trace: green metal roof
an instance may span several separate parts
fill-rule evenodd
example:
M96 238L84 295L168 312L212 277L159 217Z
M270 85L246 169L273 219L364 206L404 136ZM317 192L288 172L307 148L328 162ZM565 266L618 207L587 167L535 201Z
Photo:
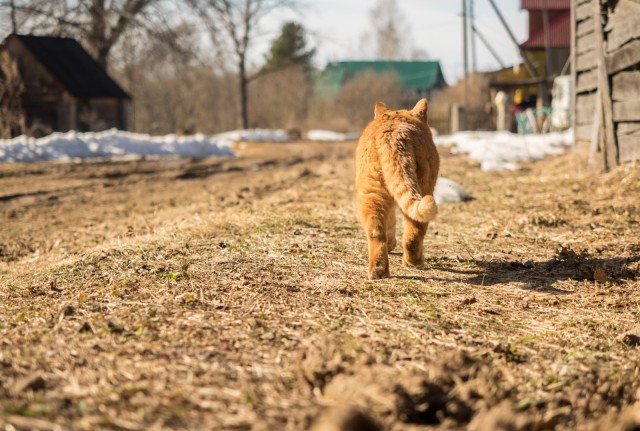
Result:
M361 73L367 71L378 73L393 72L397 75L400 86L407 90L423 90L430 91L447 86L443 76L439 61L340 61L328 63L324 71L320 73L318 83L323 93L337 93L344 83Z

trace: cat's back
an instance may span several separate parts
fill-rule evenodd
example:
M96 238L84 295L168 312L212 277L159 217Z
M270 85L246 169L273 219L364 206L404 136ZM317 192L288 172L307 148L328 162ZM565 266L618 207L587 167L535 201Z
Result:
M363 131L358 141L357 148L363 150L367 148L371 148L375 147L376 141L378 138L382 137L386 128L388 128L381 119L377 118L370 121Z
M407 159L410 164L417 163L420 171L437 171L439 167L439 158L427 120L426 114L421 118L412 111L406 110L389 110L383 105L384 109L380 109L376 106L375 118L365 127L359 139L356 150L356 168L360 170L372 169L379 170L381 161L393 158Z
M369 148L374 148L378 151L385 151L395 147L403 147L403 151L416 152L421 152L425 147L433 145L433 140L428 125L424 124L402 111L382 115L371 121L365 128L358 142L358 147L362 150Z
M367 169L376 169L379 165L379 159L377 147L377 141L383 136L385 127L380 119L376 118L367 125L360 136L357 143L356 150L356 156L355 161L357 170L360 171Z

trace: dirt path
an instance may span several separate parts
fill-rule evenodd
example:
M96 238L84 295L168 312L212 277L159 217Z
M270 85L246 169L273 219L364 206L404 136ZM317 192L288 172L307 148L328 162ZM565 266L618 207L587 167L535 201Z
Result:
M306 430L320 414L318 429L329 430L331 422L360 415L363 429L605 429L602 420L620 421L620 410L640 400L640 356L633 328L640 324L639 262L640 168L628 168L598 178L579 168L584 164L572 154L534 164L519 172L484 173L470 160L443 151L443 175L465 184L476 200L443 206L426 239L427 265L419 269L403 269L399 253L391 255L391 279L373 283L366 281L366 242L353 214L352 144L266 144L241 147L239 158L222 160L159 160L83 164L0 165L0 425L24 429L214 429Z
M32 270L34 262L58 262L61 258L78 255L99 246L146 234L152 234L166 225L193 224L193 215L208 214L239 203L244 200L282 186L278 176L289 167L294 176L298 165L320 161L330 158L343 159L350 155L349 145L339 144L313 148L307 145L290 144L286 146L266 144L260 148L244 145L237 150L243 157L232 159L163 159L128 162L100 162L83 164L51 163L24 165L0 165L0 265L19 268L26 260L28 272Z

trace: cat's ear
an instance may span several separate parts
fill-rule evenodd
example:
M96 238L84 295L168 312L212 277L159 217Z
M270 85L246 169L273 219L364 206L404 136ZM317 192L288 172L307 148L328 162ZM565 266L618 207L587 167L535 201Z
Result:
M417 103L411 112L414 116L418 117L421 121L425 122L427 119L428 105L427 100L424 98L417 102Z
M383 103L381 102L377 102L374 109L374 118L378 118L387 110L387 106Z

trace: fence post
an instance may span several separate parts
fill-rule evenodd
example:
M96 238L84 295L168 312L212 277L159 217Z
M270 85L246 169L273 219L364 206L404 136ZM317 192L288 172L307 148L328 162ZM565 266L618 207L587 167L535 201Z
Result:
M465 130L464 112L464 108L456 104L452 104L450 107L450 127L451 133L455 133L462 130Z

